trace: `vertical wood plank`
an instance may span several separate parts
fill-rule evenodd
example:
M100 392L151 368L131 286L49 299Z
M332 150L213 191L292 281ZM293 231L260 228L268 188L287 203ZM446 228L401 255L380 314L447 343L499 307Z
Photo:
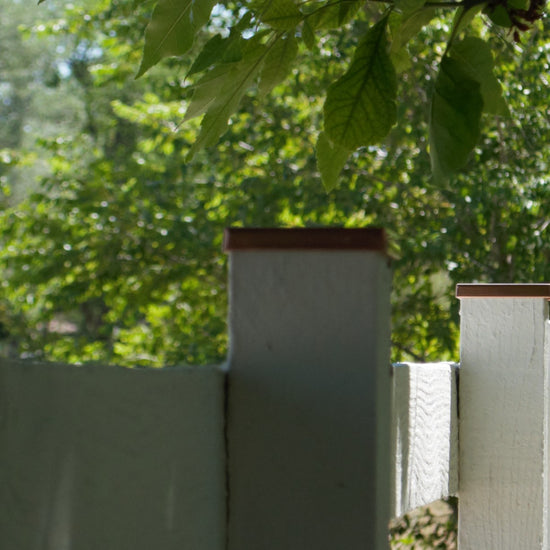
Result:
M390 501L390 412L389 313L390 272L384 254L362 250L237 250L231 251L231 346L229 366L228 440L229 446L229 549L294 550L315 549L380 550L388 548L387 525Z
M468 297L461 300L460 442L459 493L459 550L547 550L549 542L547 530L548 500L548 363L548 301L539 297Z
M458 436L457 365L449 363L433 363L423 364L408 363L394 365L393 390L395 457L395 501L394 516L398 517L413 509L429 504L437 500L456 494L458 487Z

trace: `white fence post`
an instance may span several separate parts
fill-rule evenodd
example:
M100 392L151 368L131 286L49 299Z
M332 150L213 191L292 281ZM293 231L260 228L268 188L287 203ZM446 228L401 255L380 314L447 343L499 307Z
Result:
M549 284L529 285L458 285L457 295L461 300L461 357L459 407L460 422L459 493L459 550L548 550L550 541L548 534L549 444L549 347L548 314Z
M228 476L229 550L336 550L380 550L388 547L387 523L390 509L390 427L389 296L391 280L383 233L378 230L299 229L285 230L234 230L226 233L226 248L230 253L230 351L228 381Z

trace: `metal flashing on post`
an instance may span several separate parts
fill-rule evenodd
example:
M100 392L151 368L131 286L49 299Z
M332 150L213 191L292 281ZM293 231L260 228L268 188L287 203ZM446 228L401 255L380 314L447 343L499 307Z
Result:
M550 283L520 283L516 284L502 283L485 284L473 283L467 284L458 284L456 288L456 298L544 298L550 300Z
M322 227L318 228L229 228L224 231L224 251L247 250L347 250L364 250L377 251L387 255L388 244L385 231L381 228L359 228Z

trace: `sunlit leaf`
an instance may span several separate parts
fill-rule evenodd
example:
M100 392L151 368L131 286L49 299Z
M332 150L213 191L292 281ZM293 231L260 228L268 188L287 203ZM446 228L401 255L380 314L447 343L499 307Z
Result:
M208 94L204 94L204 101L199 107L206 112L202 121L200 133L189 153L189 159L193 158L197 151L205 147L215 145L221 135L225 132L230 116L236 111L243 96L260 72L265 55L265 46L255 41L251 45L241 61L230 65L225 72L219 74L219 78L215 83L219 85L215 96L209 104L205 105ZM198 108L194 108L193 116L197 116ZM214 68L223 71L225 67ZM186 119L191 118L186 112ZM192 102L190 108L194 107ZM195 93L201 89L199 87Z
M267 0L259 4L258 11L258 18L264 23L275 29L286 30L296 27L302 19L303 15L294 0Z
M442 60L431 105L430 130L430 151L433 175L438 178L444 177L462 168L472 150L478 141L480 133L480 120L483 107L483 100L479 83L470 78L468 69L457 59L446 56Z
M251 62L254 66L254 73L251 77L250 83L261 68L265 58L265 47L261 42L262 35L258 34L248 41L240 37L231 41L231 47L223 50L231 61L223 62L226 57L222 57L221 63L216 65L208 71L194 84L190 87L193 93L185 114L184 121L190 120L205 113L209 109L214 109L226 101L228 91L234 90L235 84L239 82L241 77L246 75ZM255 66L256 59L261 57L262 64ZM234 61L230 59L232 55L239 58Z
M432 8L424 8L405 14L401 14L395 13L390 16L390 25L392 44L392 51L404 47L412 39L417 36L421 29L431 21L436 16L436 10Z
M412 66L412 62L407 48L399 48L394 51L390 49L391 59L393 64L395 68L396 73L401 73L408 69Z
M240 73L239 63L229 63L220 65L207 72L196 84L192 86L193 94L185 114L184 121L190 120L205 113L211 104L215 103L219 99L220 91L228 86L228 84Z
M164 57L181 55L187 52L192 45L197 32L209 19L212 7L216 4L216 0L159 0L153 12L152 17L145 34L145 43L142 61L137 76L141 76L150 68L156 64Z
M317 8L308 15L308 21L312 28L319 29L334 29L339 28L350 21L364 3L362 0L343 0L339 2L334 2L334 0L328 0L325 4Z
M419 34L422 28L430 22L436 14L436 9L424 8L412 12L402 13L393 12L390 16L389 21L389 25L392 41L390 51L390 57L398 73L408 68L411 64L409 55L406 47L409 41Z
M288 35L279 39L271 48L265 58L265 61L260 75L259 90L261 94L267 94L288 75L292 67L298 51L298 45L294 35Z
M325 133L321 132L318 138L316 150L317 167L321 175L323 186L329 192L337 186L341 172L351 152L349 149L343 148L333 144L328 140Z
M509 110L503 95L502 88L500 83L494 74L494 61L491 49L488 43L477 37L467 37L463 41L455 43L449 51L449 55L453 58L458 60L467 71L469 76L480 84L484 105L484 111L488 113L505 116L510 115Z
M477 14L483 9L484 5L485 4L481 3L469 8L461 7L457 10L453 20L453 26L452 35L456 36L467 28Z
M528 0L509 0L508 5L512 8L522 10L527 10L529 7L530 1Z
M405 16L412 14L420 10L424 5L426 0L395 0L395 9L401 13Z
M325 131L329 140L342 147L352 150L358 147L375 143L386 136L396 120L396 95L397 83L395 70L388 54L388 43L386 35L387 16L371 28L357 47L351 66L343 76L329 87L324 108Z

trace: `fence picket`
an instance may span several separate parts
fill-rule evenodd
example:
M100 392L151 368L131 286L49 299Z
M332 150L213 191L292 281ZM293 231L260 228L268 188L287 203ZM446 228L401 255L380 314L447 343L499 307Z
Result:
M457 365L449 363L436 363L420 364L409 363L394 365L393 388L393 440L395 444L395 497L394 516L398 517L409 511L449 496L456 495L458 488L458 450Z

